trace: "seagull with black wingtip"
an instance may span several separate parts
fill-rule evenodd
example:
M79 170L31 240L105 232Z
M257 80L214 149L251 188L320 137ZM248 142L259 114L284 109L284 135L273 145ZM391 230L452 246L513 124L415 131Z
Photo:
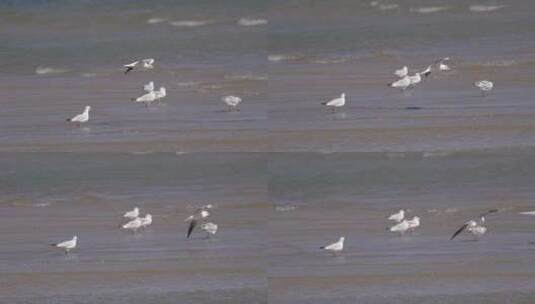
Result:
M487 227L483 226L486 220L485 217L490 214L498 212L498 209L491 209L479 215L479 219L472 219L468 221L459 228L452 236L449 240L452 240L465 230L469 233L477 240L487 232Z

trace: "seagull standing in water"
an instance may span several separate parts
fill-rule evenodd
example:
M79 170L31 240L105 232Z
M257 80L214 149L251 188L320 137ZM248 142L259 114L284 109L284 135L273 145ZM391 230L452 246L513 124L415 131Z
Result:
M75 123L79 126L83 123L87 122L89 119L89 112L91 109L91 107L90 106L86 106L83 113L77 115L73 117L66 120L67 122L71 122Z
M322 102L321 104L331 108L334 113L338 107L342 107L344 106L346 101L345 97L345 93L342 93L339 97L326 102Z
M230 96L226 96L222 97L222 101L228 106L228 111L233 111L231 110L235 109L238 111L239 111L238 106L242 101L242 99L240 97L236 96L228 95Z
M409 67L405 66L404 67L395 71L394 74L399 77L402 78L408 75L408 68Z
M493 88L494 85L493 82L486 80L481 80L483 81L478 81L474 83L474 86L480 89L482 93L483 97L486 93L486 92L490 92Z
M157 95L156 91L151 91L137 98L132 98L131 100L135 102L144 103L145 103L145 107L149 105L156 100L157 100Z
M465 230L472 235L475 239L476 240L487 232L487 228L483 225L485 222L485 216L494 213L498 212L498 210L497 209L493 209L484 213L479 216L479 220L473 219L468 221L463 225L454 233L450 239L451 240L452 240L458 235Z
M399 223L400 222L404 219L405 215L405 211L402 209L401 208L398 212L393 214L388 217L388 220L391 220Z
M145 69L153 69L153 64L155 61L155 60L151 58L146 58L148 59L144 59L140 60L124 65L125 70L124 73L125 75L139 66L141 62L141 66Z
M75 236L70 240L69 240L58 243L51 244L51 246L62 248L65 252L65 254L67 254L71 251L69 250L76 248L77 244L77 236Z
M124 213L123 217L131 219L134 219L138 217L139 215L139 209L140 208L136 207L135 208L131 210Z
M402 235L410 229L410 225L408 221L406 220L404 220L389 228L389 231L392 232L397 232L401 234L399 235Z
M138 229L142 227L142 222L141 218L137 217L136 218L130 221L122 226L123 229L130 230L134 232L137 232Z
M329 245L320 247L320 249L324 249L323 250L332 252L337 253L341 252L343 250L344 246L345 237L343 235L338 241Z

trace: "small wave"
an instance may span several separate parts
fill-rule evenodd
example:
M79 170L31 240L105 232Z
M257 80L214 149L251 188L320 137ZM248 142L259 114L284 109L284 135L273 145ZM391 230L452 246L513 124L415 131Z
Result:
M58 74L68 72L68 70L66 69L57 68L49 67L37 67L35 71L35 73L39 75L54 74Z
M278 62L296 60L303 57L302 56L296 55L278 54L274 54L272 55L268 55L267 60L273 62Z
M166 21L168 20L164 18L154 17L155 18L151 18L147 20L147 23L150 24L156 24L161 23Z
M173 21L169 23L173 26L180 27L197 27L202 26L208 24L208 21L196 20L183 20L181 21Z
M97 76L97 74L95 73L82 73L81 76L89 78Z
M516 61L514 60L498 60L494 61L486 62L480 65L487 67L507 67L516 64Z
M431 151L429 152L423 152L422 155L423 158L442 157L448 156L452 154L452 152L444 151Z
M322 64L332 64L343 63L349 60L349 58L345 57L335 57L331 58L328 58L312 60L313 63Z
M399 7L399 5L397 4L383 4L379 5L379 10L391 10L398 9Z
M380 3L380 1L372 1L368 4L372 7L375 7L379 5Z
M277 206L275 207L275 211L282 212L292 211L296 209L296 207L294 206L288 205L286 206Z
M498 10L506 6L504 5L471 5L468 9L472 12L489 12Z
M42 208L43 207L47 207L51 205L51 203L47 202L43 203L38 203L32 204L32 207Z
M267 76L263 75L245 74L237 74L233 75L225 75L224 77L225 79L234 80L267 80L268 78Z
M238 20L238 24L242 26L256 26L269 24L267 19L259 19L245 18L241 18Z
M148 150L150 151L132 151L131 154L134 155L146 155L154 153L155 152Z
M438 7L438 6L436 7L429 7L411 8L410 11L413 12L414 12L422 14L434 13L447 10L450 8L442 6Z
M187 87L196 86L200 84L200 82L188 81L186 82L181 82L177 83L178 86L183 87Z
M402 152L389 152L385 154L388 159L394 159L405 158L410 155L408 154L410 153Z

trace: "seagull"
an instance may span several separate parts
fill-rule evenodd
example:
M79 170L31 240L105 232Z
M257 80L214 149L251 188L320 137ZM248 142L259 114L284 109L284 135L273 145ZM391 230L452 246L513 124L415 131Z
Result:
M157 100L157 95L156 91L151 91L137 98L132 98L131 100L135 102L140 102L145 103L146 107L147 106L156 100Z
M131 230L134 232L135 232L140 228L142 227L142 219L138 217L135 218L122 226L123 229Z
M240 110L236 107L242 102L242 99L240 97L236 96L228 95L230 96L226 96L222 97L222 101L228 106L228 110L231 111L236 108L238 112Z
M408 76L410 81L410 85L413 86L414 86L422 81L421 74L422 73L415 73L414 75L410 76Z
M330 251L336 253L343 251L345 238L343 235L338 241L329 245L320 247L320 249L327 250L325 251Z
M75 122L79 127L81 123L84 123L88 121L89 119L89 112L91 109L91 107L90 106L86 106L83 113L77 115L73 117L66 120L68 122Z
M483 81L478 81L474 83L474 86L479 88L481 91L484 96L486 91L487 92L488 92L492 90L494 85L493 82L486 80L481 80Z
M151 81L150 82L144 85L144 91L149 92L155 91L154 90L154 83L155 82Z
M401 88L399 89L404 90L406 89L411 85L411 81L410 76L404 76L404 77L388 85L394 88Z
M432 71L432 67L430 64L426 69L419 73L417 74L420 74L424 76L424 77L428 77L431 73Z
M65 241L58 243L54 243L50 245L52 246L64 249L66 255L67 254L68 254L70 250L76 248L77 244L77 237L76 235L70 240Z
M463 225L454 233L450 239L451 240L452 240L458 235L465 230L472 234L476 239L480 237L486 233L487 229L483 224L485 223L485 217L486 215L498 212L498 210L497 209L493 209L483 213L479 216L479 221L472 219L468 221Z
M187 238L189 238L194 229L197 225L198 221L202 220L210 216L210 214L207 209L211 209L213 206L212 204L208 204L197 209L193 215L191 215L187 218L186 218L185 222L190 222L187 233Z
M152 223L152 215L150 214L146 214L144 218L140 218L141 223L141 227L147 227L151 225Z
M409 67L405 66L404 67L395 71L394 74L401 78L402 78L408 75L408 68Z
M399 223L400 222L404 219L405 213L406 212L402 209L401 208L398 212L393 214L388 217L388 220L391 220Z
M153 64L155 60L151 58L147 58L149 59L144 59L140 60L124 65L125 69L126 68L124 72L125 75L132 70L137 67L140 62L142 63L143 68L147 69L151 69L153 68Z
M200 229L206 232L208 237L211 235L215 235L218 229L218 225L215 224L211 222L207 223L205 223L200 226Z
M123 217L131 219L137 218L139 215L139 209L140 208L136 207L135 208L127 212L123 215Z
M408 220L407 219L408 226L409 224L409 229L410 231L414 231L416 228L420 226L420 217L416 216L415 215L412 219Z
M409 230L410 226L409 222L406 220L404 220L389 228L389 231L394 232L399 232L401 236L402 235L408 230Z
M322 102L321 104L331 108L333 112L337 109L335 108L341 107L345 105L345 93L341 93L340 97L333 99L327 102Z

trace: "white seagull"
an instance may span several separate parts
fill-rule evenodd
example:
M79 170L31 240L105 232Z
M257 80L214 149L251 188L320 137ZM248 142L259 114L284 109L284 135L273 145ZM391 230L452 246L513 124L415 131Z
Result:
M498 210L497 209L493 209L484 213L479 216L479 221L478 221L474 219L468 221L463 225L454 233L450 239L451 240L452 240L458 235L465 230L472 234L476 240L487 232L487 228L483 225L485 222L485 217L486 215L498 212Z
M124 65L124 68L126 68L124 72L125 75L129 72L131 71L139 65L141 61L141 64L144 69L151 69L153 68L153 64L155 60L151 58L146 58L148 59L144 59L140 60Z
M151 225L152 223L152 215L150 214L146 214L145 217L140 218L141 223L141 227L147 227Z
M127 230L131 230L134 232L135 232L140 228L142 227L142 222L141 218L137 217L136 218L123 225L122 228Z
M408 68L409 67L405 66L404 67L395 71L394 74L401 78L402 78L408 75Z
M151 81L150 82L144 85L144 91L149 92L155 91L154 90L154 83L155 82Z
M479 88L481 91L484 96L485 94L485 93L490 91L492 90L494 85L493 82L486 80L481 80L483 81L478 81L474 83L474 86Z
M215 224L211 222L207 223L205 223L200 226L200 229L206 232L208 237L211 235L215 235L216 234L218 229L218 225Z
M448 71L452 69L445 63L445 62L450 60L449 56L444 58L437 61L438 65L439 72L440 71Z
M405 215L405 211L402 209L401 208L398 212L393 214L388 217L388 220L391 220L399 223L400 222L404 219Z
M409 231L410 226L409 222L406 220L404 220L399 223L389 228L389 231L393 232L397 232L401 234L399 235L403 235L408 229Z
M88 121L89 119L89 112L91 109L91 107L90 106L86 106L83 113L77 115L73 117L66 120L68 122L75 122L79 127L81 123L84 123Z
M327 250L325 251L330 251L336 253L343 251L345 238L343 235L338 241L329 245L320 247L320 249Z
M147 106L156 100L157 100L157 95L156 91L151 91L137 98L132 98L131 100L135 102L143 103Z
M410 76L404 76L404 77L398 80L393 82L394 83L389 84L390 87L397 88L404 90L408 88L411 84L411 81Z
M333 112L337 109L336 108L344 106L346 101L345 97L345 93L342 93L339 97L326 102L322 102L321 104L331 108Z
M65 254L68 254L70 250L76 248L77 244L77 236L75 236L70 240L69 240L58 243L51 244L51 246L62 248L65 252Z
M136 207L135 208L131 210L126 212L123 216L123 217L131 219L137 218L139 215L139 209L140 208Z
M240 97L236 96L228 95L230 96L226 96L222 97L222 101L228 106L228 110L231 111L234 109L239 110L237 107L242 101L242 99Z

